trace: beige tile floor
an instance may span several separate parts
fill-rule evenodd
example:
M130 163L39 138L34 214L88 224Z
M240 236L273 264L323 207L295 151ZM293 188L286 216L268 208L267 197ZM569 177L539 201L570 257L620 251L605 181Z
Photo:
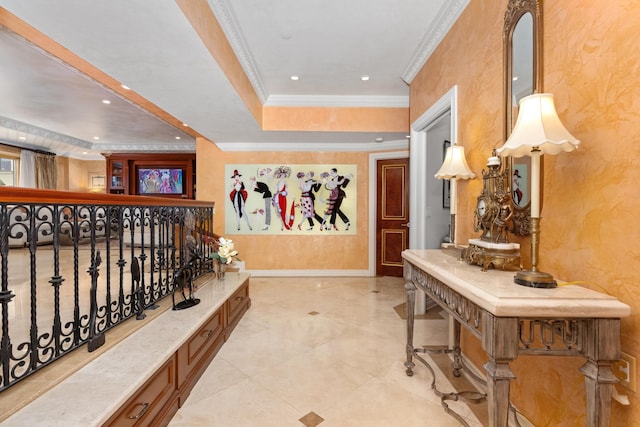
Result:
M439 427L457 426L461 423L443 411L439 400L429 388L430 377L426 368L417 364L414 377L405 376L405 324L394 308L405 301L403 281L399 278L254 278L250 279L252 306L191 393L185 404L171 421L170 426L255 427L349 426L384 427L422 426ZM437 313L416 321L415 344L445 344L447 339L447 320ZM463 417L470 426L482 425L468 406L460 402L451 402L450 406ZM453 391L453 386L441 372L437 370L437 385L443 391Z
M431 378L426 368L417 363L414 377L405 376L405 322L394 308L406 301L402 278L253 278L251 282L252 306L171 422L171 426L269 427L394 426L459 426L459 422L444 412L439 400L429 388ZM48 389L51 378L63 378L104 349L93 353L75 352L33 377L5 391L0 407L0 419ZM29 313L28 250L11 250L11 288L16 294L11 312L12 336L17 342L22 335L27 336ZM415 345L446 344L448 321L437 312L416 321ZM38 250L38 280L45 284L52 273L52 251L46 247ZM482 425L468 406L458 402L449 405L472 426ZM48 284L38 292L40 316L46 320L51 317L42 311L52 297ZM69 269L73 259L71 251L61 251L61 272L65 277L74 275ZM438 388L448 392L455 388L438 369ZM81 250L79 266L89 265L89 250ZM86 290L90 279L80 274L82 290ZM62 286L63 293L69 292L72 286ZM109 343L117 343L117 337L110 336ZM107 280L102 270L100 280ZM446 369L441 358L437 361ZM117 330L126 330L123 324Z

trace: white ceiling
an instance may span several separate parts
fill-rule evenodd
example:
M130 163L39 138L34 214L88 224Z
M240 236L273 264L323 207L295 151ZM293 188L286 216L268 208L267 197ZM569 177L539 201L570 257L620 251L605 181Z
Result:
M409 83L470 0L207 0L215 14L263 105L409 107ZM224 149L276 150L294 143L297 150L339 149L346 150L367 147L383 147L406 142L404 133L338 132L288 132L262 131L174 0L113 0L103 1L69 0L0 0L0 6L107 74ZM163 121L2 27L0 31L0 141L47 150L74 157L94 159L99 152L144 151L195 151L194 137ZM300 75L300 81L289 80L292 74ZM370 81L360 81L362 74L371 76ZM376 138L384 138L383 144L375 144ZM111 105L102 104L102 99L110 99Z

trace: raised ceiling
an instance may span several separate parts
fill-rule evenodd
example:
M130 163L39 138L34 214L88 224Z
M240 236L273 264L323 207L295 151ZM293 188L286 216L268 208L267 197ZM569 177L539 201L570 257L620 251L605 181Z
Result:
M275 149L293 144L299 149L366 147L381 138L386 145L405 141L406 132L335 132L263 131L175 1L115 0L96 2L81 0L0 0L4 20L14 15L112 79L122 83L146 101L142 107L101 84L2 26L0 33L0 141L47 150L74 157L91 158L102 152L143 151L195 151L195 136L200 135L227 149ZM203 2L215 13L261 104L269 106L409 107L409 83L465 7L469 0L276 0L194 0ZM301 77L297 82L290 79L291 74ZM371 76L367 82L360 79L363 75Z

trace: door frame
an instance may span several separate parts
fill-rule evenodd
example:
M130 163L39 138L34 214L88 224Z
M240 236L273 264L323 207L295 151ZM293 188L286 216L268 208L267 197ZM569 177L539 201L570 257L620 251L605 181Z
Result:
M411 249L424 249L426 245L426 230L427 224L425 211L426 201L426 186L427 178L426 174L427 144L427 128L450 109L450 120L451 142L454 146L458 141L457 85L455 85L447 92L416 120L411 124L410 133L410 178L409 182L410 188L410 216L411 226L409 232L409 243ZM427 306L426 295L422 292L417 292L416 297L415 314L425 314ZM452 317L449 318L449 342L451 346L452 332ZM451 236L455 243L455 236ZM450 189L455 192L455 187Z
M426 184L427 180L426 171L427 147L427 128L450 109L450 121L451 141L452 145L456 145L458 140L457 86L455 85L437 101L424 113L411 124L410 155L410 178L409 182L410 188L410 216L411 226L409 232L410 249L424 249L426 245L426 231L427 223L424 208L426 204ZM455 236L452 237L455 242Z
M377 203L377 160L399 159L408 158L411 165L410 151L395 151L397 152L369 153L369 195L368 199L369 203L369 256L368 275L374 277L376 274L376 258L377 254L376 233ZM409 221L411 221L411 209L410 211ZM411 184L411 177L409 182Z

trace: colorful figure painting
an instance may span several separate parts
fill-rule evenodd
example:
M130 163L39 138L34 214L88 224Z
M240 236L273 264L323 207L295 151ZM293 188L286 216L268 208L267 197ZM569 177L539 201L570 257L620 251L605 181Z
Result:
M283 165L227 165L225 171L228 193L225 199L225 234L312 234L316 235L355 234L357 215L356 208L357 194L356 189L357 165L319 165L315 164Z

